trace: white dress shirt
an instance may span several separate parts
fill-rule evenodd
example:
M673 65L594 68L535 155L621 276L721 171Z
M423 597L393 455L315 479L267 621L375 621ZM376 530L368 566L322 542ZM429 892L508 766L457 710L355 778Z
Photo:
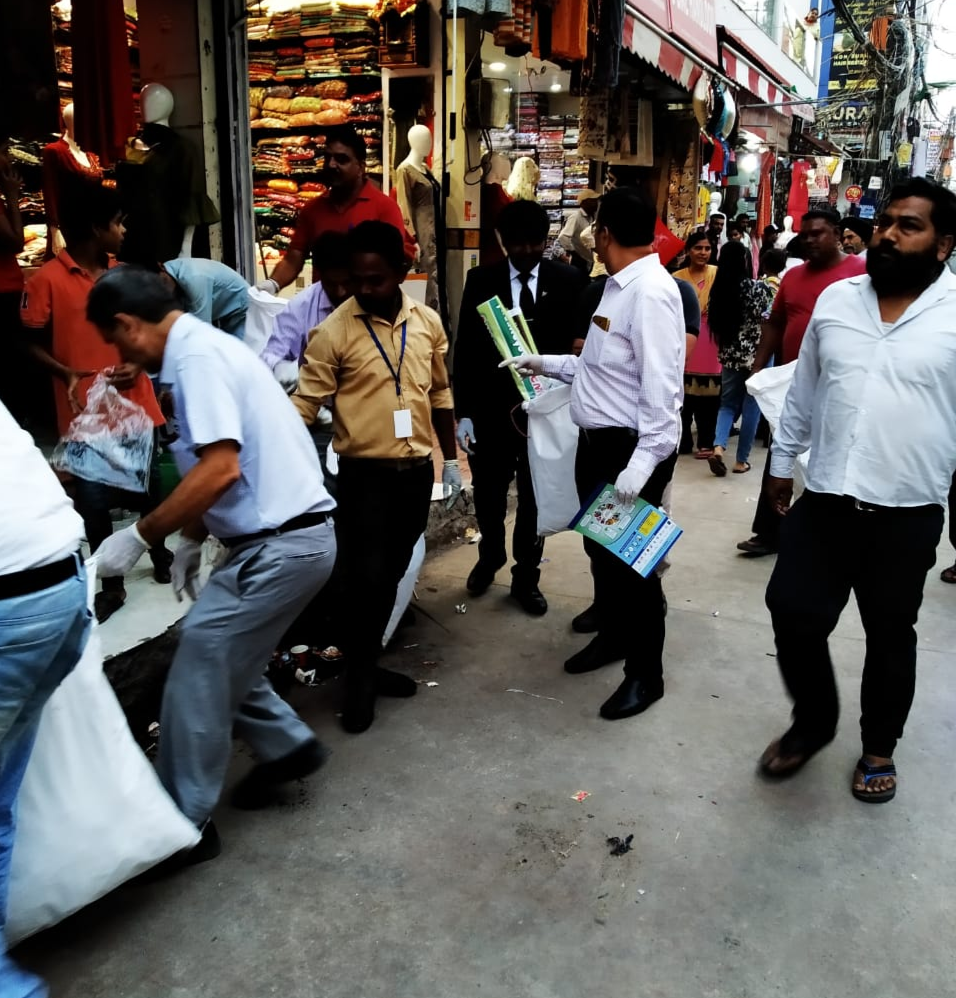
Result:
M512 302L512 308L519 308L520 296L522 288L522 284L519 276L519 271L509 259L509 268L511 284ZM537 303L537 292L538 276L540 264L534 267L530 272L530 278L528 282L528 286L531 292L533 298Z
M948 269L892 324L884 324L870 277L862 275L838 282L821 293L807 329L772 448L771 475L792 478L795 457L810 448L807 488L815 492L849 496L881 506L909 507L935 503L945 508L956 458L956 278Z
M685 351L685 328L681 298L675 281L660 263L657 254L651 254L632 263L608 279L600 303L592 319L582 356L545 356L542 373L572 383L571 417L580 428L626 427L638 431L638 442L628 466L649 478L658 464L672 455L679 442Z
M168 333L160 378L160 390L169 390L174 411L168 420L169 430L178 435L170 447L182 477L198 463L198 449L213 443L232 440L239 444L240 479L223 494L203 516L204 524L213 536L227 538L276 527L306 512L330 511L335 505L325 488L315 447L303 422L287 396L260 359L242 343L187 314L177 319Z

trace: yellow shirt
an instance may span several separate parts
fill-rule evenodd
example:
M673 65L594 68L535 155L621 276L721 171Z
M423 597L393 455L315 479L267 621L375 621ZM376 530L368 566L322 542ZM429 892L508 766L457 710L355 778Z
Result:
M359 458L406 459L430 456L433 448L431 410L454 408L446 363L448 343L439 315L433 309L418 303L403 293L402 307L394 323L366 313L354 298L348 299L311 333L293 403L308 425L314 422L320 405L333 398L334 448L339 455ZM403 323L407 323L405 355L401 368L401 392L397 395L395 380L363 320L371 325L394 370L398 372ZM410 410L412 436L397 439L394 413L400 409Z

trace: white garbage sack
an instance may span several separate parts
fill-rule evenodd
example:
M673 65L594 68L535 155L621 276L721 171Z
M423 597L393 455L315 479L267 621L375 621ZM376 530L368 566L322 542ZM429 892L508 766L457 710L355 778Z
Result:
M385 647L391 639L412 598L426 552L425 536L423 533L416 543L413 550L409 565L397 588L396 600L382 639L382 646Z
M160 783L151 765L133 738L121 708L105 675L99 634L95 623L81 660L49 700L42 714L38 735L18 799L18 824L12 857L6 939L8 945L55 924L178 851L197 844L200 832L177 808ZM90 570L91 587L96 575Z
M767 419L773 434L777 434L780 419L784 404L798 361L793 361L788 364L766 368L751 376L746 382L747 390L756 400L763 416ZM802 491L805 482L809 458L809 450L797 458L794 477L794 486Z
M569 523L581 508L576 489L574 472L579 430L571 420L570 409L571 388L567 384L560 384L523 404L528 416L528 450L530 469L538 513L538 535L544 537L569 529Z
M289 301L252 287L248 291L249 296L245 330L244 342L257 356L261 354L273 331L274 318L289 305Z

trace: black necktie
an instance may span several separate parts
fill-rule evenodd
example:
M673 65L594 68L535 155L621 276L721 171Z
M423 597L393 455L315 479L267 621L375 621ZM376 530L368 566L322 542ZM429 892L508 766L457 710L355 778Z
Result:
M529 284L532 275L529 273L523 273L519 272L518 277L521 287L518 304L520 310L524 316L530 327L533 327L535 308L535 300Z

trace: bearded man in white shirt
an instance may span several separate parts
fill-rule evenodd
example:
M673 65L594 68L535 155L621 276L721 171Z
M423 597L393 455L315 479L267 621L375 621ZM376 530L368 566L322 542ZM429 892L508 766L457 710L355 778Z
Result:
M915 177L892 190L887 208L878 218L866 262L867 274L837 282L820 295L804 338L774 444L766 495L778 513L785 514L778 560L767 590L781 672L794 703L792 727L765 750L760 767L768 777L790 777L835 736L838 714L837 688L826 641L853 591L867 638L861 693L862 754L851 782L854 797L867 802L886 802L896 794L897 776L892 756L907 719L915 688L916 622L927 572L933 566L956 456L956 278L945 265L956 242L956 195L932 182ZM794 459L811 449L806 491L790 510Z
M617 188L602 198L596 217L595 250L610 274L581 355L522 356L507 363L524 370L572 383L571 417L580 430L576 467L577 492L583 504L600 488L612 482L620 499L633 502L638 496L658 507L675 467L679 439L685 352L685 324L679 290L653 250L657 213L635 189ZM585 538L585 548L591 560L598 631L592 642L565 663L565 671L579 675L623 659L625 679L599 711L609 721L637 715L663 696L664 600L659 576L643 577L605 548Z

